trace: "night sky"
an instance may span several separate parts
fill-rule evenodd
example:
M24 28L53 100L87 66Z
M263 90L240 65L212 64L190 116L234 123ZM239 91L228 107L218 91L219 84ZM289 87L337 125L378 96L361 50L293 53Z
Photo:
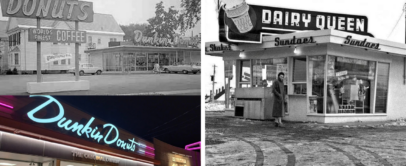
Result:
M70 105L96 118L112 124L152 143L154 138L183 149L185 145L201 141L201 128L200 96L52 96L62 102Z

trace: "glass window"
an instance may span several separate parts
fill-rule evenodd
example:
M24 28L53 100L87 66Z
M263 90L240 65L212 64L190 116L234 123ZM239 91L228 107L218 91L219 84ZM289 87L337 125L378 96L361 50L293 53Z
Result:
M286 86L288 77L287 66L287 58L275 58L273 59L263 59L253 60L253 85L257 87L270 87L272 84L277 78L278 73L283 72L285 75L284 79L284 83Z
M98 41L98 44L101 44L101 39L99 37Z
M370 88L375 84L375 76L376 62L357 59L333 56L329 56L327 66L327 104L326 102L327 109L327 113L360 113L358 114L367 113L372 113L370 108L371 104L371 98L374 88Z
M389 64L385 63L378 63L377 74L377 79L376 98L375 109L375 113L386 113L387 105L388 84L389 80Z
M306 82L306 58L294 58L293 61L293 82Z
M68 59L68 65L72 64L71 63L71 59Z
M58 61L54 61L53 63L54 65L58 65Z
M309 81L307 86L308 90L309 98L309 105L308 112L311 113L323 113L323 109L324 109L323 105L324 93L325 63L325 56L308 56L309 60L308 67L309 65L308 75L308 79ZM302 90L305 91L307 90Z
M19 63L19 57L18 53L13 54L15 55L15 65L18 65Z
M61 64L64 65L66 64L66 59L62 59L64 60L61 60Z
M244 60L240 61L241 63L240 74L241 72L240 82L250 82L251 78L251 67L250 62L251 64L250 60Z
M177 64L179 65L183 65L184 63L184 53L186 52L181 51L179 52L178 53L178 59L176 60L178 60Z

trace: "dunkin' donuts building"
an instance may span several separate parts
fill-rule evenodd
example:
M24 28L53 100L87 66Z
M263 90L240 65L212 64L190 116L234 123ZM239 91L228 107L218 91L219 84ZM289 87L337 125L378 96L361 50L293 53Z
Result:
M142 166L151 166L155 165L168 166L172 166L176 164L179 166L200 166L200 153L176 147L155 139L153 143L147 141L130 133L111 123L99 119L94 115L90 115L51 96L35 95L29 96L0 96L0 164L5 165L32 166Z
M271 91L272 82L276 80L278 72L285 72L285 78L284 82L287 96L286 115L285 120L292 121L315 121L323 123L366 121L379 121L406 117L406 113L402 111L406 106L402 98L406 93L405 89L406 67L406 48L404 44L374 38L372 34L368 33L368 18L364 16L310 11L262 6L242 3L228 8L222 8L219 13L219 42L206 42L206 55L223 57L225 68L225 78L230 84L225 85L236 89L233 95L226 91L226 99L235 106L234 115L254 119L272 119L272 113L273 95Z
M51 96L2 96L0 100L0 163L7 163L13 165L18 165L27 166L30 164L37 166L66 166L70 165L79 166L109 165L114 166L131 166L135 165L144 166L160 165L159 161L155 159L155 151L154 144L144 140L110 123L103 121L81 111L71 106L59 101Z

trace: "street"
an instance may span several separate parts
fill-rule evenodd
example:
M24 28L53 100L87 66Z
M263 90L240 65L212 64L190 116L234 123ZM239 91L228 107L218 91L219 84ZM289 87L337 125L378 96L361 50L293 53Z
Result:
M276 128L273 121L267 121L251 120L230 116L226 116L224 112L206 112L206 165L255 166L278 166L276 165L299 166L311 165L342 166L352 165L361 166L376 166L380 165L389 166L402 166L406 165L406 125L404 118L396 121L376 122L361 122L346 124L319 124L310 122L302 123L287 122L284 128Z
M86 91L72 91L52 93L47 93L51 95L200 95L200 74L144 74L103 74L101 75L88 75L80 76L80 80L86 80L90 81L90 90ZM26 91L26 82L37 82L37 75L0 75L0 95L29 95ZM71 74L43 74L43 82L56 81L64 81L75 80L75 76Z

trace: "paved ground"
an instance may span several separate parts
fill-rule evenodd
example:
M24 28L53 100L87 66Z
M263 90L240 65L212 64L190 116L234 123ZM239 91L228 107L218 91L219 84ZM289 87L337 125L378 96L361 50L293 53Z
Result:
M90 90L86 91L76 91L68 92L48 93L51 95L200 95L201 84L200 74L123 74L111 75L104 74L100 75L87 75L79 77L82 80L90 80ZM36 75L0 75L0 95L29 95L26 92L26 82L36 82ZM71 74L46 74L42 76L44 82L55 81L62 81L75 80L75 77Z
M349 165L362 166L406 166L406 124L404 120L369 123L362 122L354 123L329 125L325 124L309 123L286 123L286 128L275 128L273 121L264 121L248 120L224 115L224 112L206 112L206 165L255 166L260 166L264 165L269 166L280 165L295 166L345 166Z

